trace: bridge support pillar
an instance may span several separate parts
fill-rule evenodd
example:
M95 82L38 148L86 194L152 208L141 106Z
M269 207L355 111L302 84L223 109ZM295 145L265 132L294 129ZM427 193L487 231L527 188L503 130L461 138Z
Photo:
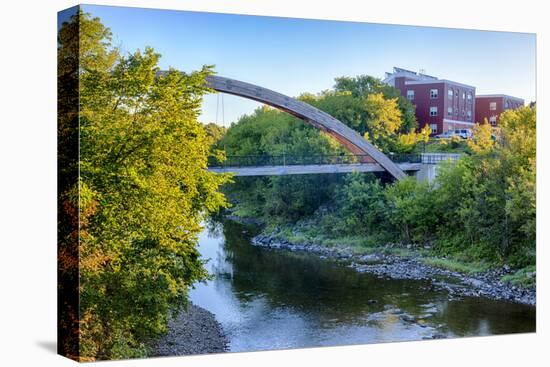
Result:
M430 183L434 181L437 176L438 172L438 169L439 165L437 164L428 164L424 163L420 165L421 168L417 171L415 173L416 180L419 182L426 182Z

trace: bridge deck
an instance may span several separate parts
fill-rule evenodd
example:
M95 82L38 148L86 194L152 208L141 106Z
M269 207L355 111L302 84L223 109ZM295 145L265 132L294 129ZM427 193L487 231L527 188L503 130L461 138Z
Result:
M386 170L380 164L374 163L346 163L344 164L327 164L305 165L252 166L242 167L212 167L208 170L212 172L223 173L228 172L233 173L237 176L262 176L285 175L311 174L332 173L349 173L354 171L361 172L382 172ZM421 169L421 163L398 163L397 166L403 171L417 171Z

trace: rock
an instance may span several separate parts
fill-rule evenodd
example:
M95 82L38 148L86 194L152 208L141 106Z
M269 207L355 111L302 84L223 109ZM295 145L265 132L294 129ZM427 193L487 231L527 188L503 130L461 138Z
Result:
M169 320L167 334L155 341L152 346L152 356L165 356L218 353L227 351L228 341L221 326L216 320L215 316L210 312L193 304L189 304L188 309L180 312L176 317Z
M401 316L400 314L400 319L405 322L408 323L415 323L416 319L413 317L407 314L402 314Z

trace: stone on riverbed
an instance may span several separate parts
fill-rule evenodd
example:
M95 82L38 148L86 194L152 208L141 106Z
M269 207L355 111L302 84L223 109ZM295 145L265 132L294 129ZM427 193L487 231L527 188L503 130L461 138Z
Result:
M189 304L188 309L180 312L176 317L169 320L168 329L168 333L157 340L152 346L152 356L171 356L215 353L219 353L227 351L227 339L220 324L216 320L214 315L210 312L193 304Z

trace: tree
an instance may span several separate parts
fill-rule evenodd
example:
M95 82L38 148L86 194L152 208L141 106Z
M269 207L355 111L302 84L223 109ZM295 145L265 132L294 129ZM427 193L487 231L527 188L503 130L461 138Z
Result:
M400 134L397 139L394 150L399 153L408 153L412 152L419 143L426 143L429 141L429 137L432 131L429 125L425 125L419 132L412 130L406 134Z
M472 139L468 140L467 144L470 150L475 153L479 153L491 151L495 143L495 139L493 137L493 130L486 118L484 122L485 123L481 124L476 123L473 129L473 135Z
M376 145L387 151L391 149L392 141L396 136L397 131L401 125L401 113L398 108L396 99L385 99L382 93L368 95L365 102L365 107L369 114L368 118L366 122L367 126L367 132L365 133L365 137Z
M380 79L367 75L361 75L354 77L339 77L335 79L336 82L334 88L335 92L350 92L353 97L358 98L364 98L371 94L382 93L386 99L397 99L397 104L401 112L402 119L402 123L399 130L400 133L408 133L410 130L418 128L415 112L415 107L409 100L402 96L400 91L394 87L384 83Z
M373 175L355 172L346 177L342 186L337 190L336 199L336 203L338 208L337 215L334 220L339 222L341 229L344 233L348 233L356 235L371 235L383 232L387 229L387 203L384 194L384 188L378 179L374 179Z
M98 19L80 12L63 27L79 29L80 49L80 180L62 194L66 200L65 211L79 213L80 225L80 340L79 355L81 360L124 358L146 354L144 341L165 331L168 314L185 304L188 286L207 277L196 247L197 237L206 214L227 204L218 189L228 178L207 171L207 160L213 140L197 120L203 95L209 91L205 86L205 77L213 72L211 67L205 66L200 71L184 74L172 69L164 75L157 75L159 55L150 48L123 56L110 44L111 33ZM62 35L59 48L62 55L68 46Z
M332 137L288 114L268 107L261 107L251 115L242 117L228 129L217 146L226 150L227 155L241 156L251 162L264 160L273 157L278 157L278 164L283 164L282 157L289 161L293 160L306 161L321 156L344 155L346 151ZM334 188L331 177L324 175L295 175L278 177L237 178L234 184L224 188L227 195L233 199L236 213L243 216L256 216L272 223L291 222L312 214L318 207L330 199Z
M433 208L432 191L432 187L426 182L418 182L412 177L396 182L388 187L385 192L385 197L387 204L387 221L392 224L397 231L399 239L406 243L417 242L425 242L433 239L433 229L437 221L437 215Z
M441 170L436 182L436 206L441 218L438 228L440 249L446 252L461 252L463 256L468 258L510 263L517 266L533 265L535 260L536 186L536 110L530 107L524 107L517 110L505 111L500 117L500 138L494 143L489 143L487 127L478 126L478 139L471 155L461 159L457 165Z

